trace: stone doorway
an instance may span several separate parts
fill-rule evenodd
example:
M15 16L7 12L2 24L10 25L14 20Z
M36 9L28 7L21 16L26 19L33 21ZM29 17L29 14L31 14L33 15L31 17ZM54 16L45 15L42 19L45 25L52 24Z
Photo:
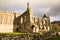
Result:
M19 28L17 28L16 31L19 32Z
M0 39L1 40L1 37Z
M31 28L33 31L33 29L35 26L33 24Z

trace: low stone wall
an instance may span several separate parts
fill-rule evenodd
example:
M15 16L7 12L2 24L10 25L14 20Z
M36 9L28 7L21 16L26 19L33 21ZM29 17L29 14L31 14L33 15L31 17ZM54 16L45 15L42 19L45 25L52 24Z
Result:
M45 36L42 36L39 34L0 34L0 40L48 40L54 36L47 35Z
M40 40L44 38L40 38L40 34L38 37L38 34L32 35L34 34L0 34L0 40Z

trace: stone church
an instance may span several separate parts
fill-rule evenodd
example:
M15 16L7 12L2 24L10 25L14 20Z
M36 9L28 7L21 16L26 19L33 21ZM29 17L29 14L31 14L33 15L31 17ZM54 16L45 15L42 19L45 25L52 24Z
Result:
M45 13L42 18L38 17L33 17L32 12L32 11L29 6L29 3L27 3L27 8L25 12L21 14L12 12L4 12L0 11L0 32L3 32L1 31L6 32L37 32L46 31L50 31L51 30L50 21L49 15L48 17Z
M33 17L32 12L32 11L29 6L29 3L27 3L27 8L25 12L23 13L18 17L19 21L19 26L17 26L18 29L17 30L21 32L23 31L24 32L35 32L46 31L50 31L51 27L50 26L50 20L49 15L48 17L45 13L42 18L38 17ZM16 27L15 26L15 28L16 28ZM15 31L16 31L16 30L15 29Z

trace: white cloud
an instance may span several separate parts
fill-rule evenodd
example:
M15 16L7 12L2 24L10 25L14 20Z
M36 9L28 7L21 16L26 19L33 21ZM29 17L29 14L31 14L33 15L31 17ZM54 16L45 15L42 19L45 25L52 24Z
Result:
M60 17L54 17L50 16L51 21L50 19L51 22L55 21L59 21L60 19Z

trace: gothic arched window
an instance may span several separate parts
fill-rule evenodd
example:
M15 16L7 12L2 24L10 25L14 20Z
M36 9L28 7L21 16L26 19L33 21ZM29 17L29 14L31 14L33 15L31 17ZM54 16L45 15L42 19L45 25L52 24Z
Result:
M10 15L8 15L8 24L12 24L12 16Z
M26 16L24 16L24 20L26 23Z
M0 24L2 24L3 17L4 16L0 15Z
M21 16L21 25L23 22L23 18Z
M43 20L43 21L45 25L45 20Z

